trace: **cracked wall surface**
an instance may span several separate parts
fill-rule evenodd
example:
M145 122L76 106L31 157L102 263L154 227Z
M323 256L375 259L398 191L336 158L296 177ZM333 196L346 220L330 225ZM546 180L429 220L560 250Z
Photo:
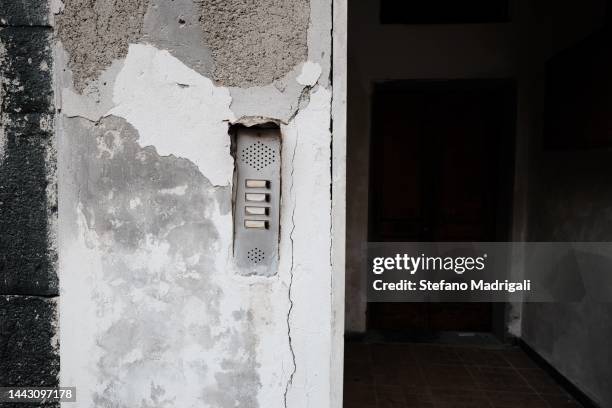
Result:
M143 10L136 1L122 7L117 18L108 17L114 3L99 2L83 4L86 19L101 17L105 27L117 32L112 47L101 38L93 42L81 33L90 29L77 24L76 2L66 1L63 13L58 10L60 36L55 48L57 93L62 110L56 121L59 144L59 190L61 381L79 387L79 406L148 407L329 407L329 372L331 328L330 112L331 2L326 0L235 2L149 0ZM234 261L232 200L234 169L229 127L233 123L255 124L272 120L282 127L280 229L278 270L262 275L241 273ZM86 69L75 64L74 47L93 47ZM233 21L228 14L239 11Z

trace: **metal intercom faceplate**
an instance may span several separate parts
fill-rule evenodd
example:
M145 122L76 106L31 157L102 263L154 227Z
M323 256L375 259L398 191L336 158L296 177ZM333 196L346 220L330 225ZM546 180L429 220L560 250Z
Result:
M259 275L270 276L276 274L278 261L279 218L280 214L280 173L281 165L280 152L280 132L278 128L270 129L240 128L236 134L236 154L237 168L235 193L234 226L235 231L234 254L240 273L247 275Z

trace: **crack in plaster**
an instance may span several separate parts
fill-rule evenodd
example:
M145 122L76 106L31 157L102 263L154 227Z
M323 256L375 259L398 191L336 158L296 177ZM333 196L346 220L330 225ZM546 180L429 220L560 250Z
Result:
M292 297L292 289L294 274L294 243L293 234L295 230L295 213L297 205L297 201L293 193L294 187L294 181L295 159L299 138L299 131L297 131L296 135L294 148L292 153L291 168L291 178L290 195L293 200L293 205L291 217L292 227L289 236L291 243L291 255L290 278L288 290L289 309L287 315L287 332L290 352L292 357L292 362L293 368L286 385L284 395L284 406L287 408L287 398L289 390L293 382L293 379L297 371L296 357L293 345L291 331L291 315L294 305Z

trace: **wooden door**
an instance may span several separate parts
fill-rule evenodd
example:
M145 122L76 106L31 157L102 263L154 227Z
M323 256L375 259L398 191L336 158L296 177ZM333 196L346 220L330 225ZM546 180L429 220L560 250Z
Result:
M441 242L507 240L511 192L514 121L514 88L511 82L495 80L475 81L396 82L377 85L373 97L373 122L371 144L370 217L369 221L370 241L382 242L434 241ZM486 303L441 303L437 304L391 303L369 303L368 308L368 328L376 329L491 331L492 306Z

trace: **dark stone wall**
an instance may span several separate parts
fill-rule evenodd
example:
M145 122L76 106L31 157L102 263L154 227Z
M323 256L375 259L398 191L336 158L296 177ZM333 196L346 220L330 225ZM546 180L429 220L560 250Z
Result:
M55 195L55 153L53 133L54 105L53 100L52 29L49 23L48 2L43 0L0 0L0 154L0 386L58 386L59 356L57 340L57 309L58 281L56 273L57 258L51 230L57 210Z
M2 129L4 136L3 156L0 160L0 294L57 295L57 280L54 268L56 258L49 237L48 220L55 215L55 203L49 203L47 195L50 181L53 182L54 169L53 156L53 113L51 28L39 26L27 27L0 27L0 42L4 50L0 70L2 96L0 108Z
M5 121L4 130L6 139L4 152L5 156L0 168L0 294L23 294L48 296L57 294L58 286L55 270L56 257L49 238L49 218L55 210L54 205L48 205L47 191L49 179L48 171L47 152L52 148L52 129L41 129L40 123L49 121L48 115L37 113L25 114L5 113L3 117Z
M40 26L49 27L49 5L47 0L0 0L0 25L7 26Z
M0 385L7 387L21 387L25 386L48 387L58 386L59 362L59 355L55 339L56 333L57 309L55 299L20 296L0 296ZM23 407L29 404L0 404L3 407ZM30 404L38 407L39 404ZM55 406L53 404L43 406Z

